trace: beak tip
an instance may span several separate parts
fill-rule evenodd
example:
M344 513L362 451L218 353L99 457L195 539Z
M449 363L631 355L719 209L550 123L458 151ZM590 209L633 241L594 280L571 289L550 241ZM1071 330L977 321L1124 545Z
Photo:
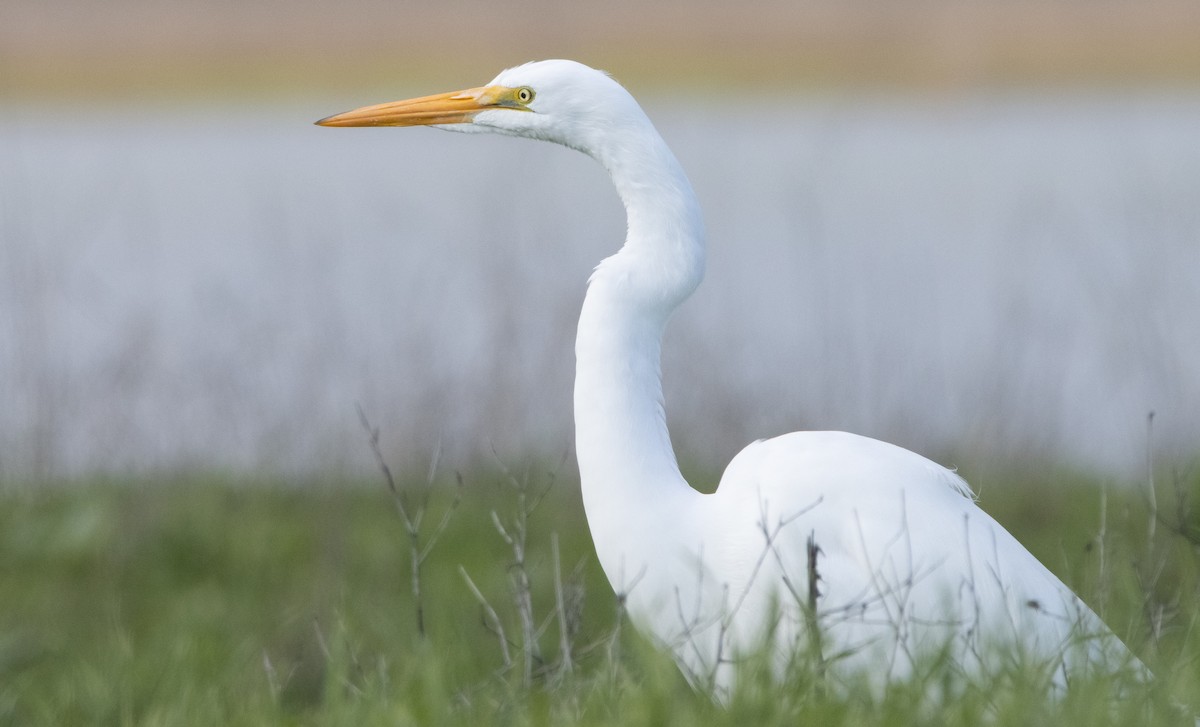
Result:
M481 88L434 95L363 107L324 118L314 122L317 126L336 127L406 127L469 123L478 112L500 105L488 94L489 88Z

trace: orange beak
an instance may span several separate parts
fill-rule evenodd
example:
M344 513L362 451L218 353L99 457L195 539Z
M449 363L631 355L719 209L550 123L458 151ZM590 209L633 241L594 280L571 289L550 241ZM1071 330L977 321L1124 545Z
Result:
M481 111L493 108L525 109L512 101L513 89L497 86L487 86L364 107L322 119L314 123L321 126L336 127L390 126L411 126L468 123Z

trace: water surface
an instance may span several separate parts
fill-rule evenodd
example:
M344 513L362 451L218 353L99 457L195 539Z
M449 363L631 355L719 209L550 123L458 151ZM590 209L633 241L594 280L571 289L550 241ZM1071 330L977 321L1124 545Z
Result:
M379 427L396 464L422 465L440 439L451 462L496 452L511 463L531 454L557 455L570 447L574 323L588 272L623 239L623 211L598 164L565 149L519 140L418 130L314 128L310 121L372 98L255 108L199 106L154 110L30 106L6 110L0 132L0 475L47 475L189 467L307 472L372 466L354 409L359 403ZM706 214L710 242L709 278L671 325L665 350L666 402L678 449L703 466L719 467L749 440L804 427L845 429L884 438L941 458L1048 458L1114 474L1138 470L1146 455L1146 412L1156 411L1154 447L1167 457L1200 451L1200 96L1185 92L916 99L896 97L748 98L714 104L688 98L652 98L645 104L692 177Z

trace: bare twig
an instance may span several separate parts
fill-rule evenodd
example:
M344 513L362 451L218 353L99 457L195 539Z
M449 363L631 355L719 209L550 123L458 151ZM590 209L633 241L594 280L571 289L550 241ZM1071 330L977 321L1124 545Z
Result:
M405 501L400 495L390 468L382 454L379 444L379 430L370 424L361 406L357 406L357 410L361 424L368 434L370 446L389 489L396 498L396 503L406 521L409 521Z
M1147 416L1147 452L1146 456L1147 476L1147 491L1149 511L1146 550L1148 557L1153 551L1153 545L1158 517L1158 513L1153 464L1153 422L1155 413L1152 409Z
M561 575L561 566L558 537L556 532L551 534L551 543L554 573L555 599L559 625L559 674L564 677L571 674L573 670L572 620L568 618Z
M816 663L818 685L823 683L826 667L823 653L822 632L818 616L818 602L821 595L819 588L820 577L817 565L818 557L822 552L815 540L815 531L810 533L806 541L808 590L805 613L810 639L810 647Z
M319 648L326 661L332 660L332 654L327 642L322 632L318 621L314 618L313 623L313 627L317 642Z
M415 505L410 501L408 491L399 488L382 452L379 441L380 435L379 429L370 424L361 406L357 408L361 424L368 435L369 443L377 464L393 497L394 502L405 527L409 543L411 590L413 595L418 636L423 639L426 635L421 584L421 567L447 526L451 517L461 503L463 484L462 476L457 474L457 485L453 501L444 511L438 524L421 544L421 529L441 456L441 445L440 440L431 460L422 497Z
M1158 521L1170 531L1183 539L1194 547L1200 547L1200 529L1192 524L1192 514L1190 496L1185 484L1186 476L1178 471L1173 474L1173 487L1175 503L1173 509L1173 517L1169 519L1160 514Z
M555 483L557 469L549 472L549 480L544 487L526 472L519 476L513 474L493 448L493 454L501 473L500 483L510 488L515 496L515 507L504 513L494 510L490 514L491 523L513 556L507 567L511 602L516 616L516 625L510 624L510 631L520 632L510 640L505 636L500 617L460 566L460 570L476 598L485 609L484 625L493 630L501 640L506 670L519 665L521 687L527 689L533 686L535 679L561 679L574 672L578 651L574 643L579 627L579 614L582 604L581 588L564 583L557 532L551 534L555 606L539 619L535 611L533 597L533 578L529 561L530 524L532 516ZM541 640L556 620L559 624L557 660L551 661L543 657ZM572 582L579 579L578 567L572 577ZM558 465L565 463L566 454Z
M1107 486L1102 486L1100 496L1099 528L1094 540L1098 558L1098 574L1096 600L1102 614L1106 609L1109 592L1106 556L1107 526Z
M460 565L459 570L470 590L480 604L485 618L485 626L491 629L498 638L500 645L505 671L511 668L512 664L511 654L509 648L509 643L506 637L501 620L496 612L470 577L464 567Z
M313 626L319 648L326 661L327 664L333 664L334 660L332 652L323 634L318 621L314 617ZM361 678L363 672L355 651L351 649L349 653L351 660L351 665ZM344 676L341 681L345 687L359 695L363 694L362 689L351 681L348 677Z
M582 652L587 653L598 646L603 646L606 654L606 662L608 666L608 676L610 680L615 680L619 670L621 657L621 641L624 624L627 619L627 600L629 595L640 582L645 574L644 568L627 585L623 572L619 580L620 585L614 584L614 624L608 635L601 641L584 648Z
M518 490L518 508L511 532L504 525L495 510L491 513L494 526L512 551L514 560L510 567L510 578L513 588L512 593L521 628L522 660L522 683L527 687L532 684L533 666L535 658L540 659L532 602L532 589L525 558L526 554L527 519L526 500L523 487Z
M272 700L278 701L282 689L277 672L266 650L267 649L263 649L262 654L263 667L267 677L268 685Z
M504 519L495 510L491 514L493 525L512 553L513 559L509 571L513 602L520 626L521 662L522 684L527 688L533 684L536 664L538 674L542 674L545 664L540 645L540 638L556 615L550 613L539 626L534 610L527 547L530 519L555 483L558 469L551 471L546 486L533 492L529 472L519 477L512 473L493 449L493 454L503 476L503 480L516 494L516 506L510 518ZM561 589L559 565L555 549L555 588ZM567 665L573 661L568 638L567 651L561 656ZM569 621L564 621L564 626L569 636ZM565 613L565 598L563 600L560 614ZM558 467L565 463L565 454Z

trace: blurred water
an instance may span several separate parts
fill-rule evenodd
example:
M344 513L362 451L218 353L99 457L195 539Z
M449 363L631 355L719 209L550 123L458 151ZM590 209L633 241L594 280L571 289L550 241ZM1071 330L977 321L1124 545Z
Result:
M195 106L161 110L30 106L6 109L0 130L0 476L196 468L298 472L367 468L371 463L354 408L359 403L382 429L395 464L421 466L441 439L450 462L498 451L503 459L564 452L570 444L574 321L591 265L620 245L625 220L601 168L575 152L525 141L416 130L314 128L312 120L374 98L252 108ZM799 428L841 428L884 438L935 456L1046 457L1100 471L1133 472L1146 457L1146 412L1156 410L1155 449L1170 457L1200 452L1200 94L1117 92L1091 95L1024 94L935 100L885 97L650 99L646 106L690 173L706 210L710 239L709 278L671 325L665 355L667 402L677 447L700 465L718 467L749 440Z

